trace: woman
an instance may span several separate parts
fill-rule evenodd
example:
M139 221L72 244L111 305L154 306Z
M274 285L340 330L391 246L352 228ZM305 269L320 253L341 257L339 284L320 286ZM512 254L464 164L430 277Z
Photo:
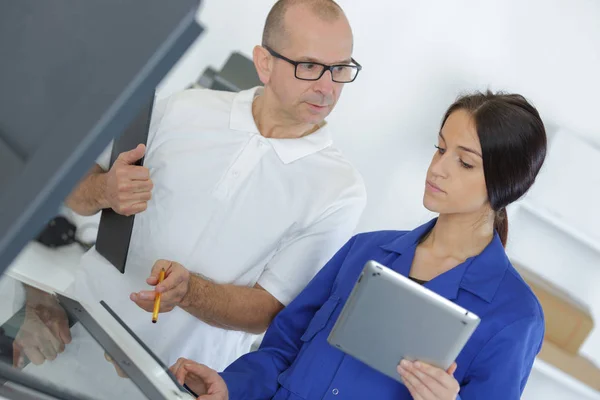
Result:
M507 238L508 226L505 207L525 194L533 183L545 159L546 137L544 125L536 109L520 95L494 94L488 92L461 97L449 109L444 117L434 156L428 171L423 202L426 208L439 214L438 218L410 232L386 231L361 234L354 237L340 250L295 300L278 315L267 332L260 349L237 360L222 375L190 361L181 359L171 368L177 377L195 391L212 394L214 399L316 399L340 397L346 399L416 399L420 400L473 399L519 399L529 375L535 357L541 348L544 332L543 314L538 300L510 263L504 250ZM373 259L407 276L480 316L482 321L450 370L444 371L422 363L402 362L397 369L405 385L381 374L329 345L326 340L365 262Z

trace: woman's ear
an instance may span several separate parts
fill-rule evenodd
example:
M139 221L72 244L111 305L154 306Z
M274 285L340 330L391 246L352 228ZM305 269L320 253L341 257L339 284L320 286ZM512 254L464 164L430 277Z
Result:
M265 85L269 83L272 71L273 63L273 58L270 54L264 47L260 46L255 46L253 50L253 61L258 75L261 82Z

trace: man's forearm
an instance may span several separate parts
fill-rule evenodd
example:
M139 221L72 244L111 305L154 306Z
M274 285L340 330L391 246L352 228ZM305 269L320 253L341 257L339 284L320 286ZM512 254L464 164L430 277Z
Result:
M191 275L188 292L180 307L196 317L211 325L225 329L242 331L259 334L265 331L275 316L283 307L271 294L259 287L252 288L230 285L222 285L210 282L196 275Z
M92 169L71 193L67 198L65 202L67 206L80 215L88 216L93 215L104 208L108 208L108 203L105 198L106 186L106 172L96 164Z

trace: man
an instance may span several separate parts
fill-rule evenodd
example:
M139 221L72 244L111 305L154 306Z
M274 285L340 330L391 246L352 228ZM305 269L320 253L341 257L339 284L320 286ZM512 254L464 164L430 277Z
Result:
M238 93L190 89L155 105L147 147L141 146L121 156L109 171L106 160L92 170L68 199L68 205L80 214L91 214L108 207L128 216L137 212L124 276L93 250L85 254L73 291L85 301L105 300L165 363L173 364L179 357L191 358L220 370L249 350L255 335L264 332L276 314L291 301L353 232L365 204L365 188L358 173L331 144L331 137L325 119L336 105L344 84L354 81L361 67L351 58L353 44L352 31L342 9L332 0L279 0L272 9L266 21L262 44L253 50L254 63L264 87ZM161 313L157 325L150 324L155 291L161 292ZM167 271L165 281L156 285L160 269ZM131 165L145 154L145 168Z

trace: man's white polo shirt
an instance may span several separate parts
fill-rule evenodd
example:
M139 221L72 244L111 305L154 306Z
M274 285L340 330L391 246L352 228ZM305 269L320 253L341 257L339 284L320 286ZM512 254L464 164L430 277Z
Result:
M252 101L262 88L256 88L239 93L193 90L184 91L156 104L151 124L145 161L154 184L153 196L146 211L136 215L125 274L121 274L93 249L84 255L73 291L83 300L107 302L157 355L169 366L182 356L221 370L249 349L255 336L244 332L225 330L208 325L179 308L161 315L157 324L151 324L151 314L138 308L129 298L130 293L150 289L145 282L155 261L161 259L177 261L190 270L219 283L251 287L258 283L286 306L301 291L316 273L353 233L366 201L366 193L361 177L333 146L327 124L314 133L299 139L268 139L260 135L252 115ZM104 157L101 167L108 169L108 157Z

